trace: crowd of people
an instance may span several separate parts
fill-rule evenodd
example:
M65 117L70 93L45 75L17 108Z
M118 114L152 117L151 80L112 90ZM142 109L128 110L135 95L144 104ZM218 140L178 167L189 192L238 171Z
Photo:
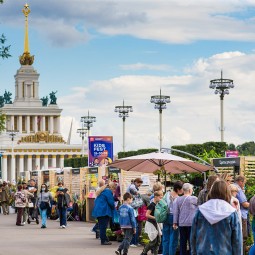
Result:
M115 182L105 183L104 179L99 181L92 215L97 221L93 229L96 233L102 245L112 245L106 233L109 227L122 234L122 242L115 251L115 255L127 255L130 247L144 246L140 255L146 255L150 252L154 255L176 255L178 251L180 255L205 255L209 254L226 255L251 255L255 255L255 245L248 249L247 242L249 226L255 240L255 196L248 201L245 194L246 177L239 175L233 181L231 176L227 174L209 176L203 189L195 197L192 184L175 181L169 191L164 192L165 188L160 182L156 182L145 194L141 194L139 190L143 182L141 178L134 179L121 197L120 186ZM67 190L60 181L53 194L44 182L38 189L35 180L31 179L28 183L23 182L16 185L6 182L0 183L0 192L1 212L4 216L9 214L9 205L13 204L17 213L16 226L22 226L34 220L39 225L39 214L41 217L41 229L47 228L47 220L54 206L59 218L60 228L67 228L67 210L72 202ZM142 244L141 235L147 233L147 242ZM252 224L249 223L252 216Z
M254 238L255 230L255 196L248 202L245 193L246 177L239 175L233 181L231 176L227 174L220 175L210 175L204 187L196 197L193 191L193 185L189 183L184 183L177 181L173 184L172 188L164 194L164 186L159 182L154 184L152 189L145 194L140 194L139 189L142 183L141 178L135 179L128 187L123 196L123 203L121 204L115 193L117 187L116 183L105 184L102 181L101 186L98 190L92 215L98 220L98 228L101 245L112 245L105 232L110 224L118 224L123 234L123 241L115 252L116 255L127 255L130 247L137 247L140 243L140 238L143 228L148 237L149 241L143 248L141 255L146 255L150 252L154 255L162 254L165 255L173 255L177 254L184 255L205 255L209 254L222 255L244 255L249 253L249 255L255 255L255 247L251 247L250 252L247 246L247 242L249 221L249 215L253 216L252 231Z
M50 216L53 208L54 208L58 217L58 221L60 222L60 228L66 228L67 224L67 209L69 208L71 201L70 196L68 193L68 189L64 188L62 182L59 182L54 195L48 190L48 186L44 183L38 188L35 180L31 179L28 183L25 182L19 183L16 185L9 182L3 182L0 186L0 199L2 211L3 215L9 215L9 210L10 206L14 207L17 213L16 222L16 226L23 226L28 223L29 224L33 221L37 224L39 224L39 214L41 217L41 229L47 228L47 220Z

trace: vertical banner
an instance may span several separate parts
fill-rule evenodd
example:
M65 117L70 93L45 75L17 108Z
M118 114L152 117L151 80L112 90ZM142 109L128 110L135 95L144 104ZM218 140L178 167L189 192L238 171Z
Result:
M88 155L89 155L88 159L89 163L89 167L99 166L101 167L105 167L110 163L112 162L113 158L113 137L111 136L89 136L89 151Z

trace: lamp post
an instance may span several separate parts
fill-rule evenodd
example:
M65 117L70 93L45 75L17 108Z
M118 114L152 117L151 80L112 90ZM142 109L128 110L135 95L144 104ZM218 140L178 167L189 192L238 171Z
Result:
M118 112L119 113L119 117L122 118L123 122L123 152L125 152L125 121L128 116L129 118L129 112L133 112L133 110L132 106L125 106L124 103L124 99L123 101L123 105L121 106L115 106L115 112Z
M84 146L85 142L84 144L84 139L86 135L88 130L87 129L82 127L83 128L77 129L77 133L79 133L79 134L82 139L82 156L83 158L85 153L84 152Z
M223 73L221 70L221 78L212 80L210 82L209 88L214 89L215 89L215 93L216 95L219 94L220 98L220 113L221 123L220 127L221 137L221 142L224 142L224 123L223 108L224 96L229 94L229 89L234 88L233 80L229 79L223 79Z
M14 139L19 132L13 129L13 126L12 129L7 131L8 134L11 139L12 143L12 147L11 160L11 181L15 180L16 179L15 176L15 164L14 149Z
M89 115L89 111L88 110L88 115L86 116L81 117L81 120L83 128L86 128L88 131L88 137L90 134L90 128L93 127L93 122L96 122L96 117L92 116Z
M150 102L155 104L154 107L155 109L159 110L159 117L160 135L160 139L159 137L160 142L160 146L159 151L161 151L162 145L162 110L165 109L166 109L166 104L169 103L170 103L170 96L166 96L161 94L161 88L160 91L160 95L157 95L151 96L151 98Z

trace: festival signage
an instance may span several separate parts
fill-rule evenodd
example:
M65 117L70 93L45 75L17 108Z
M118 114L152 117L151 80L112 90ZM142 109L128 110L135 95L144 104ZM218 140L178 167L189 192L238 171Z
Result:
M97 174L98 172L98 167L89 167L89 173L92 174Z
M72 170L72 174L75 175L80 174L80 168L73 168Z
M240 157L237 157L233 158L219 158L213 159L213 165L216 167L229 167L240 166Z
M111 163L113 159L113 137L111 136L89 136L89 155L88 159L89 163L89 167L96 167L100 166L104 167Z
M36 177L34 176L38 176L38 171L32 171L31 174L31 176Z
M121 172L120 168L112 167L108 167L108 172L109 174L114 173L121 173Z
M227 158L234 157L238 157L239 156L239 152L237 151L233 151L229 150L225 152L225 154Z

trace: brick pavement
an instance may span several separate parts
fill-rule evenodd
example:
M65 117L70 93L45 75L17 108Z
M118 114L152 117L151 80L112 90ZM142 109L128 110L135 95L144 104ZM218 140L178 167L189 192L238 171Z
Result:
M94 234L90 232L93 224L84 222L76 222L68 221L68 227L65 229L59 229L59 222L48 220L47 225L47 229L41 229L40 226L33 223L21 227L15 226L16 218L16 214L6 215L0 214L0 231L1 235L0 240L0 255L18 255L25 254L30 255L34 254L39 255L103 255L112 255L118 246L119 242L113 242L113 245L109 246L104 246L100 245L100 241L96 239ZM129 248L129 255L140 255L142 248Z

